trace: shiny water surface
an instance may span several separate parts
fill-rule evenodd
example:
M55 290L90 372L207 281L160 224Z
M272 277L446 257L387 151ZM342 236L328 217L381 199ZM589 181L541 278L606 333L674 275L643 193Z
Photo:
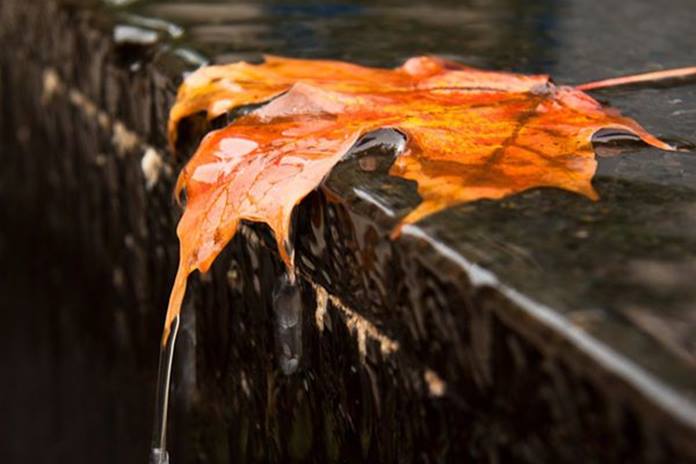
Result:
M228 63L243 59L257 62L263 53L295 57L340 59L373 66L394 67L414 55L435 54L481 68L551 74L557 82L574 84L626 74L694 65L696 10L691 0L651 1L588 0L392 1L313 2L287 1L224 2L104 0L92 2L98 14L108 19L114 41L124 48L123 60L135 70L148 63L176 82L183 73L206 63ZM690 320L696 295L691 278L696 221L696 162L693 153L668 154L638 146L629 155L614 149L608 136L594 185L599 189L605 203L593 204L565 196L552 198L535 191L499 205L455 209L450 219L434 218L426 231L514 285L583 324L583 329L635 360L636 364L685 392L693 392L694 351L687 333L679 343L664 346L646 323L658 307L668 329ZM10 388L20 402L9 405L15 431L37 443L50 442L43 455L68 458L68 462L145 462L151 415L155 347L159 334L131 334L119 329L117 322L133 316L120 308L103 305L113 276L109 275L95 283L89 270L82 270L87 279L68 279L74 267L46 266L44 257L66 246L56 243L29 267L4 233L0 254L10 268L30 269L32 278L3 278L3 294L25 295L4 302L17 313L12 337L2 338L8 363L23 380ZM696 85L612 89L593 93L597 98L619 108L661 138L691 147L696 139ZM279 339L281 370L292 380L297 365L306 361L294 322L297 312L294 293L282 287L276 295L277 326L271 337ZM376 203L387 217L398 207L412 207L366 180L359 201ZM160 376L153 449L165 449L167 367ZM260 411L249 410L244 417L224 418L196 424L216 437L226 423L237 423L244 434L255 428L249 418ZM311 431L309 401L302 402L304 386L290 403L298 409L294 430ZM153 353L121 353L132 338L152 338ZM337 451L338 426L330 411L326 413L327 449ZM353 380L368 392L374 384L374 373L359 372ZM242 388L250 397L266 395L247 386L252 373L240 373ZM249 458L267 452L260 441L243 448ZM265 345L243 354L262 365ZM302 436L281 436L301 455ZM11 457L27 455L21 440L10 444ZM373 175L381 161L362 160L359 167ZM350 373L350 364L336 352L331 364L340 363ZM230 449L214 449L209 456L230 456ZM61 301L47 297L69 287ZM253 313L238 324L254 324ZM366 415L364 430L371 430L372 419ZM625 327L641 328L625 336ZM595 315L609 315L598 324ZM17 405L33 404L28 412ZM369 436L359 438L369 448ZM51 308L48 318L40 308ZM380 406L389 413L386 399Z

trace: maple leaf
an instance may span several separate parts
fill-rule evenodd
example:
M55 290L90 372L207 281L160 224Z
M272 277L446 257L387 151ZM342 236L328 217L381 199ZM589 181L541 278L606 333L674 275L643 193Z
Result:
M188 275L195 269L205 272L234 235L241 219L268 223L275 236L282 259L292 268L293 256L288 241L291 214L295 205L320 184L324 177L362 135L380 128L396 128L407 136L406 149L397 156L389 174L416 181L422 203L401 220L401 225L412 223L452 205L480 199L498 199L536 187L557 187L597 199L591 180L597 167L590 139L597 130L609 128L635 134L648 144L669 151L672 147L654 137L633 120L605 107L577 88L556 85L545 75L532 76L478 70L434 57L418 57L393 70L368 68L342 62L303 60L269 57L260 65L241 63L199 69L185 80L171 113L169 127L170 140L174 143L179 120L203 110L210 119L242 105L266 103L222 129L209 133L178 178L176 192L186 191L187 204L177 230L180 241L180 263L169 304L164 333L180 310Z

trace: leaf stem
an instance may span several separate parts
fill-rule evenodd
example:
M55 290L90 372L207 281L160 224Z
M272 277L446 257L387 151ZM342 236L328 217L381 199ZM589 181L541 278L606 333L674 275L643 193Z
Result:
M683 78L696 76L696 66L688 67L661 71L651 72L633 75L602 80L577 85L576 88L583 91L600 89L605 88L633 84L648 82L653 82L668 79Z

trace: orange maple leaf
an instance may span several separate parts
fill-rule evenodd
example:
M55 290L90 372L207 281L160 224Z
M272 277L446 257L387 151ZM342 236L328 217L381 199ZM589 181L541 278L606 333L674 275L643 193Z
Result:
M597 199L591 181L597 166L590 140L598 129L611 128L635 134L646 143L668 151L673 147L655 138L633 120L605 107L577 88L554 85L546 75L531 76L479 70L432 57L418 57L393 70L368 68L341 62L301 60L270 57L261 65L241 63L199 69L184 81L171 114L168 133L173 144L180 119L204 110L210 119L242 105L267 103L222 129L208 134L178 178L176 192L186 191L187 204L177 230L180 241L180 263L169 304L164 339L173 318L179 313L189 274L196 269L205 272L234 235L241 220L266 222L274 233L282 259L290 268L294 262L288 240L291 214L295 205L320 184L330 170L362 135L380 128L396 128L407 136L406 148L394 161L390 174L417 181L422 202L400 222L409 224L449 206L479 199L498 199L536 187L558 187Z

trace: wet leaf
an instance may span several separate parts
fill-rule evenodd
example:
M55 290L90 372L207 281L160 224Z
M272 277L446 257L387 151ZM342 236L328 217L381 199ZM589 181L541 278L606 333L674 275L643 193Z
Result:
M557 187L597 199L591 182L596 166L590 138L597 130L610 128L634 134L650 145L667 150L673 148L654 137L631 119L603 106L577 88L554 85L546 75L529 76L479 70L432 57L413 58L394 70L367 68L341 62L297 60L269 56L264 64L254 65L243 63L203 68L191 75L182 86L171 114L169 133L173 142L180 119L204 111L210 119L242 105L266 103L223 129L208 134L178 179L177 194L185 189L187 202L178 230L180 241L180 265L170 302L166 326L179 311L189 273L196 269L205 272L236 232L240 219L267 223L275 235L282 258L291 267L294 259L288 243L290 214L297 203L320 184L325 176L362 134L381 128L396 128L408 137L405 151L398 156L389 174L417 181L422 203L402 220L402 224L412 223L454 204L481 199L497 199L537 187Z

